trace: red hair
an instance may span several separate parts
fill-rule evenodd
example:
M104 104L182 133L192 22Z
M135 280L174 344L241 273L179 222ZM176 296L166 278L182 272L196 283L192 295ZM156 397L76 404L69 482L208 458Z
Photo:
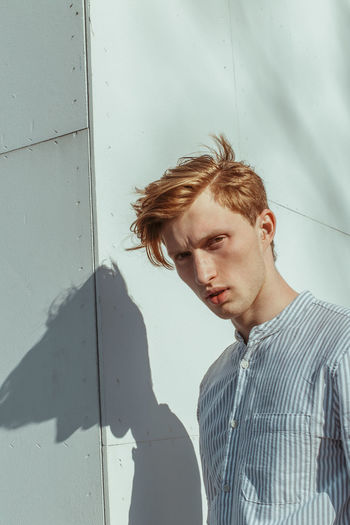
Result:
M235 161L234 151L224 136L213 136L217 149L208 148L209 153L197 156L181 157L176 167L166 170L160 179L150 183L145 189L135 189L142 196L132 205L137 217L130 228L139 240L139 244L129 250L144 248L151 263L157 266L163 266L170 269L174 267L167 261L164 255L162 243L162 229L165 223L175 219L185 211L202 191L209 187L216 202L244 216L254 226L259 214L268 207L267 199L263 181L250 166L242 162ZM273 241L271 247L275 258Z

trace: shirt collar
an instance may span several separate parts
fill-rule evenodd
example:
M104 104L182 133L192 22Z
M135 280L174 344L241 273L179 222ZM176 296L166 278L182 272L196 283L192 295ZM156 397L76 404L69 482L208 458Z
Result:
M275 317L259 325L254 326L250 332L248 342L248 344L254 343L283 329L291 325L295 324L304 317L306 309L313 303L314 297L310 291L305 290L301 293ZM245 343L243 338L236 328L235 332L235 336L238 341Z

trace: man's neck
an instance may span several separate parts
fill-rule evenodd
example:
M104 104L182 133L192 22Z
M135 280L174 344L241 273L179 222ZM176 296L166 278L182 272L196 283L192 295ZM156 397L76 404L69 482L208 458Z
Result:
M278 272L275 268L263 286L250 309L238 318L232 319L232 323L247 343L250 331L254 326L259 325L274 318L296 298L298 294L295 290L291 288Z

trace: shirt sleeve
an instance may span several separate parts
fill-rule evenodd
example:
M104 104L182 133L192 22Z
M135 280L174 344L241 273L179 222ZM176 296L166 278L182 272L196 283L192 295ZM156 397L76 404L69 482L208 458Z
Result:
M334 384L335 392L338 403L338 413L342 443L348 471L350 475L350 350L347 350L343 355L339 362L334 374Z

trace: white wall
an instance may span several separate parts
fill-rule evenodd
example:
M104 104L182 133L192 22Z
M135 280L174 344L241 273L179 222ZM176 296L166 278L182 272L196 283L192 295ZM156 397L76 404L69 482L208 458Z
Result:
M100 525L104 522L103 509L94 280L90 195L89 143L87 127L84 6L81 1L4 1L0 5L0 178L1 270L0 275L1 331L0 384L0 525Z
M277 249L279 270L299 292L307 287L319 297L349 305L349 241L348 182L349 104L347 62L349 9L346 2L297 2L275 1L178 0L167 4L158 0L123 2L90 0L90 85L92 92L98 248L97 264L111 266L115 260L114 271L101 267L98 281L104 436L104 457L109 497L109 522L114 525L200 524L205 513L205 496L200 502L198 468L198 431L195 415L199 382L206 368L233 339L233 326L212 316L183 285L174 273L152 267L141 252L124 252L133 243L127 230L134 217L129 203L134 200L133 186L143 186L157 177L180 156L197 151L201 142L207 143L209 133L224 132L231 140L239 159L250 161L265 180L278 221Z

